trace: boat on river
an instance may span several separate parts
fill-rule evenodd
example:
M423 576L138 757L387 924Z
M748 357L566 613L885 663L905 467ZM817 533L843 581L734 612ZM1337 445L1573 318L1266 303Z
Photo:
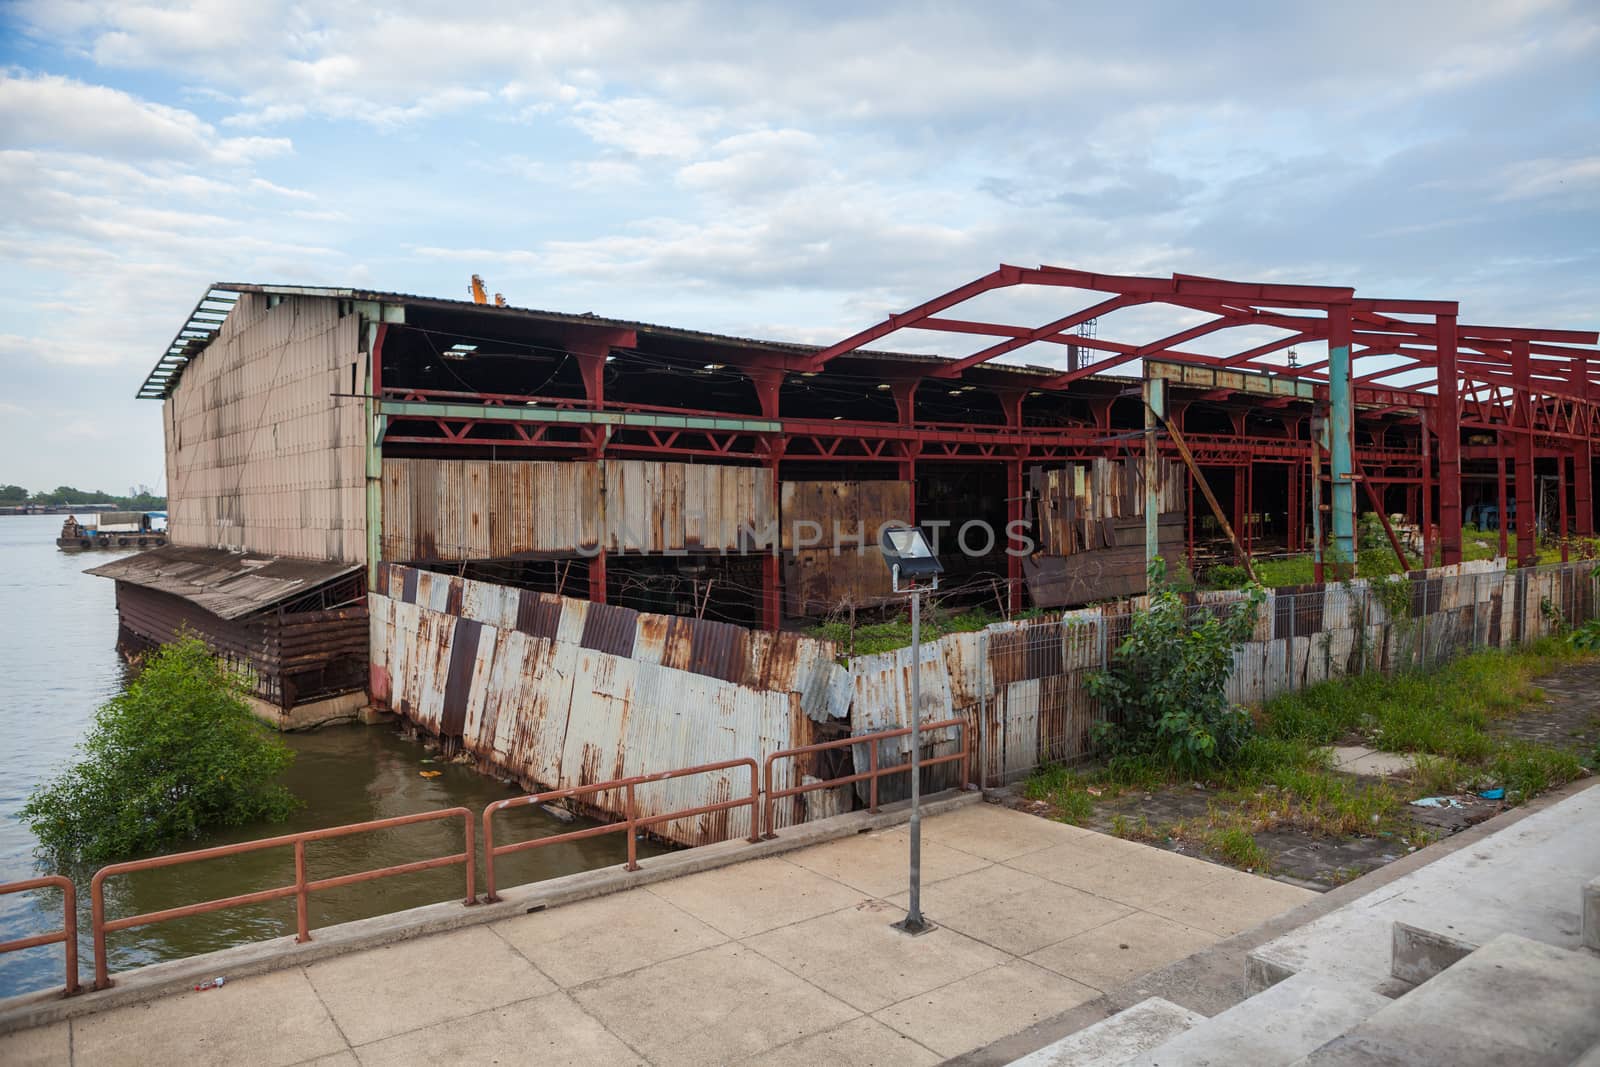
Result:
M73 515L68 516L56 541L58 548L66 552L127 548L149 548L165 545L167 541L167 513L163 511L128 511L124 512L103 512L90 518L94 525L81 524Z

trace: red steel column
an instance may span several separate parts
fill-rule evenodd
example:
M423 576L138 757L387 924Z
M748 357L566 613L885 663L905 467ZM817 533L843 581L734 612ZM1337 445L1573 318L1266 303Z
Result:
M1592 437L1587 437L1584 441L1575 445L1573 451L1574 472L1573 485L1574 489L1575 535L1582 537L1592 536L1595 532L1594 521L1592 464L1593 460ZM1588 409L1593 391L1590 385L1587 358L1575 357L1572 362L1576 389L1584 410L1583 426L1589 426L1593 415Z
M1023 457L1019 456L1006 462L1007 478L1007 527L1023 519ZM1007 551L1008 611L1014 614L1022 610L1022 585L1023 579L1022 556ZM1003 530L997 537L998 543L1008 544Z
M1497 473L1497 511L1498 535L1498 553L1501 558L1509 558L1508 549L1508 531L1509 525L1507 483L1507 469L1503 445L1504 433L1496 431Z
M1419 419L1421 454L1421 480L1418 492L1418 513L1422 537L1422 566L1425 570L1433 565L1433 533L1432 529L1433 495L1433 462L1429 421L1426 410L1419 410Z
M1007 531L1024 518L1023 467L1028 448L1024 445L1017 445L1016 457L1007 461ZM1008 611L1014 614L1022 610L1022 594L1023 572L1021 555L1006 551L1008 587ZM1022 426L1021 408L1025 393L1020 390L996 390L1009 429L1021 431ZM997 535L997 543L1009 547L1008 533L1001 530Z
M1453 315L1438 315L1436 319L1438 400L1433 422L1437 440L1439 542L1442 564L1459 563L1462 555L1461 537L1462 531L1460 445L1460 413L1457 359L1457 318Z
M1559 451L1556 456L1557 472L1559 544L1561 562L1568 562L1568 546L1569 522L1566 469L1569 458L1565 451Z
M1247 468L1242 465L1234 466L1234 475L1233 526L1240 539L1245 551L1249 553L1249 532L1246 524Z
M915 395L920 379L906 379L891 382L892 394L895 402L899 426L909 428L915 424ZM905 456L898 463L900 480L910 484L909 501L911 514L904 516L905 521L916 524L916 458L921 446L914 440L907 440Z
M1514 374L1513 411L1516 428L1514 441L1515 455L1514 487L1516 498L1516 525L1517 557L1519 566L1533 566L1537 559L1535 517L1536 503L1530 350L1528 340L1519 339L1512 342L1512 358Z
M585 390L586 401L591 409L600 410L604 403L604 368L610 349L608 344L568 345L569 350L577 361ZM601 541L588 564L588 597L591 602L605 604L607 599L607 552L604 541L604 525L602 521ZM604 515L605 493L603 457L608 429L605 425L596 428L591 458L601 465L601 514Z
M773 633L780 629L782 617L781 560L780 555L782 539L780 528L775 544L766 547L762 562L762 580L760 614L762 628ZM760 366L746 371L755 388L762 418L779 420L781 387L786 373L780 367ZM769 452L765 465L771 473L772 489L772 512L781 525L781 494L780 465L787 441L781 434L767 441Z

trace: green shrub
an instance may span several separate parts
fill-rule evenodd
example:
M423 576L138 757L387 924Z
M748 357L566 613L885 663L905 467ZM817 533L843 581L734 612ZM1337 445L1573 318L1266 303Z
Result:
M1149 757L1184 773L1202 774L1229 761L1253 731L1248 712L1227 702L1225 691L1234 649L1250 635L1265 594L1258 588L1222 616L1212 611L1192 611L1164 580L1164 565L1158 557L1150 564L1149 608L1133 617L1129 635L1117 649L1107 670L1089 676L1086 687L1100 702L1108 721L1096 728L1097 743L1113 757Z
M1568 643L1575 649L1587 652L1600 652L1600 619L1596 619L1587 622L1573 630L1567 637Z
M150 851L194 836L204 829L285 818L297 802L276 780L293 758L292 751L248 710L243 681L192 636L160 648L126 690L99 708L76 762L36 789L19 813L47 852L61 858L100 863Z

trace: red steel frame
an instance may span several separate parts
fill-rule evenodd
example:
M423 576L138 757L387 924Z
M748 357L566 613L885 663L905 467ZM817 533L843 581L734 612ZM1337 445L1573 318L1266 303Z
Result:
M482 405L471 417L392 414L386 442L406 445L491 447L566 456L636 456L757 463L774 468L787 460L895 463L902 479L914 479L918 461L999 462L1006 468L1008 519L1021 518L1024 465L1115 454L1120 444L1109 433L1110 398L1099 397L1094 426L1038 427L1023 424L1023 391L1072 391L1074 383L1152 358L1216 369L1265 373L1311 383L1317 405L1331 403L1327 356L1289 366L1278 354L1300 343L1349 343L1351 400L1366 418L1394 414L1412 422L1423 445L1415 451L1354 446L1352 470L1371 470L1373 482L1411 485L1430 554L1436 538L1443 563L1460 561L1462 431L1489 432L1512 445L1519 509L1519 557L1532 560L1533 457L1546 447L1573 461L1572 493L1578 534L1593 533L1590 460L1600 428L1600 336L1596 332L1461 324L1456 301L1359 298L1352 287L1239 282L1185 274L1157 277L1111 275L1051 266L1004 266L814 352L718 349L717 359L749 377L763 418L779 423L772 431L732 426L644 427L613 421L583 424L528 422L515 414L531 398L441 391L380 390L381 399ZM870 346L906 329L983 339L982 347L944 362L896 361L882 366L900 415L895 422L780 417L779 390L786 375L822 373L839 357L874 358ZM916 418L913 398L919 383L955 380L1038 342L1098 352L1103 359L1017 385L972 379L996 393L1005 416L1004 425L935 423ZM596 325L588 334L574 326L565 346L579 359L586 390L584 399L532 398L549 410L736 420L755 418L709 411L608 402L601 373L609 350L637 346L638 332ZM1288 462L1301 469L1313 460L1311 442L1298 437L1300 415L1282 436L1247 434L1189 436L1199 463L1248 471L1255 462ZM982 321L960 315L960 306L986 294L1014 288L1057 291L1079 308L1041 325ZM1151 303L1207 315L1209 319L1159 338L1116 340L1087 329L1089 322ZM1283 335L1227 354L1202 353L1182 346L1239 327L1272 327ZM768 629L778 626L777 559L767 560L763 617ZM1021 559L1009 556L1011 607L1021 608ZM604 554L591 563L591 599L604 600ZM1283 408L1290 398L1250 398L1263 408ZM1306 504L1296 499L1293 511L1303 521Z

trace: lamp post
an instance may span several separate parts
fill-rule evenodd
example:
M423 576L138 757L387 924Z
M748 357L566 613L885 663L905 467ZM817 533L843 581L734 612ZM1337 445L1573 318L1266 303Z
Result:
M884 558L891 571L892 587L895 593L905 592L910 596L912 629L911 732L911 796L908 912L904 919L891 925L913 936L923 933L931 928L922 915L920 905L920 674L920 597L924 588L934 590L938 589L938 576L943 570L924 532L916 527L889 527L881 532L881 547ZM918 586L918 579L927 579L926 586ZM903 590L901 583L902 577L907 581Z

